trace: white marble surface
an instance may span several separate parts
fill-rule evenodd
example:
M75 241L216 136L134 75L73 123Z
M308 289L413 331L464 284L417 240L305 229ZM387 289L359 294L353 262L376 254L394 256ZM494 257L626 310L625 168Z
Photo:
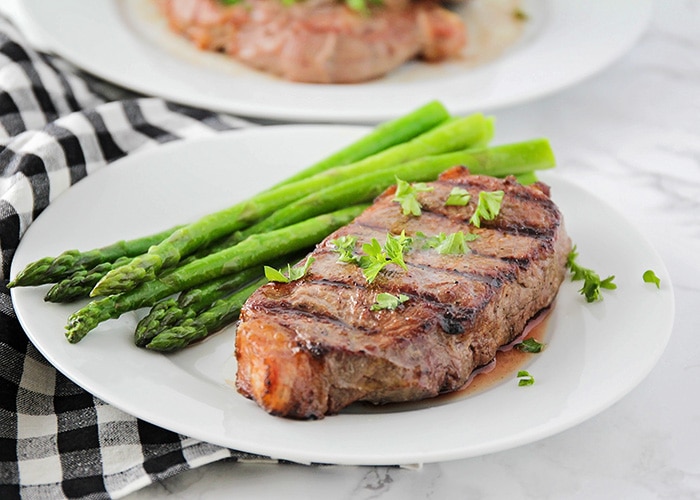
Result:
M161 498L309 499L314 498L359 499L445 499L449 498L572 499L700 499L700 321L700 67L700 2L689 0L657 0L650 29L627 55L603 72L574 87L547 98L496 113L500 140L506 141L541 135L550 138L557 154L559 172L605 197L649 238L664 259L675 289L676 319L670 343L655 369L636 389L608 410L572 429L527 446L472 459L425 465L419 470L348 467L309 468L301 466L217 463L181 474L132 494L130 500Z
M500 142L538 136L550 137L559 161L559 173L600 194L642 230L665 260L675 289L676 317L671 341L655 369L635 390L609 409L574 428L544 440L507 451L471 459L424 465L419 471L381 467L313 467L220 462L195 469L131 494L128 499L315 499L449 499L453 498L568 499L700 499L700 340L700 221L700 2L693 0L657 0L651 26L632 50L611 67L584 82L552 96L511 109L496 111Z

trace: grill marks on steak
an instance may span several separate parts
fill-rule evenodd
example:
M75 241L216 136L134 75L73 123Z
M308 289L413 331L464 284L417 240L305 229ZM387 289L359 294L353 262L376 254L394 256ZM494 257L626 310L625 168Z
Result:
M463 20L433 0L389 0L371 7L371 16L355 12L341 2L334 0L306 0L287 5L280 0L245 0L235 5L224 5L218 0L157 0L172 30L188 38L200 49L223 52L250 66L293 81L316 83L353 83L380 77L408 60L419 57L429 61L439 61L458 56L466 44L466 35Z
M359 218L327 238L312 252L315 260L305 278L288 284L271 283L260 288L245 304L236 338L236 353L238 364L237 389L272 414L296 418L318 418L331 414L358 400L381 403L422 399L461 388L475 369L490 362L500 346L510 343L521 334L528 320L552 302L565 275L565 261L571 246L560 214L544 185L524 187L514 181L471 175L459 166L445 173L433 185L434 191L417 194L424 210L420 217L403 216L399 205L392 201L394 190L385 191ZM416 244L405 256L408 272L390 263L372 284L368 284L357 265L339 263L331 241L346 234L358 237L357 248L376 237L383 245L387 232L397 234L404 230L411 237L419 231L427 235L468 231L480 236L469 244L472 252L462 255L441 255L433 249L418 249ZM481 229L468 225L480 192L500 189L506 191L500 214L494 221L483 221ZM370 311L379 292L408 295L409 299L395 311ZM465 207L443 206L451 189L459 185L472 193L472 201Z

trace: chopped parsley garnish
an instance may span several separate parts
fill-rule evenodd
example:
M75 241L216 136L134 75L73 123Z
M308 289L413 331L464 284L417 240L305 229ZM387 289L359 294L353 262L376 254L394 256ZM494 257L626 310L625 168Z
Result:
M376 297L375 302L370 309L374 311L385 309L390 310L394 310L402 304L407 301L409 297L403 294L399 294L398 297L388 293L379 293Z
M357 242L357 237L349 235L346 235L332 240L333 250L339 254L338 262L359 264L359 257L354 254L354 250Z
M403 253L411 246L412 239L403 232L397 236L388 233L384 247L383 248L374 237L371 242L363 244L362 249L365 255L360 256L359 264L368 283L372 283L376 278L380 271L387 265L392 263L406 270L408 270L403 258Z
M264 270L265 276L269 281L273 282L288 283L299 279L305 276L315 259L312 257L308 257L304 265L300 267L298 266L293 267L288 263L286 274L281 271L283 270L277 270L269 266L264 266Z
M588 303L602 300L601 289L615 290L618 286L613 282L614 274L602 280L598 274L591 269L583 267L576 262L578 255L575 245L567 257L567 268L572 272L572 281L576 281L583 280L584 282L582 287L579 291L586 299Z
M428 237L421 233L420 234L421 237L425 238L425 244L428 248L432 248L441 254L450 254L454 255L467 253L469 249L467 242L472 241L478 238L478 235L477 235L460 231L447 235L444 232L434 236Z
M651 283L655 284L657 288L660 288L660 279L658 278L653 270L648 270L643 273L643 281L647 283Z
M523 352L532 353L539 353L545 348L545 344L539 342L533 338L529 338L514 346L519 350Z
M425 183L415 183L411 184L396 177L397 187L393 200L400 203L404 215L420 216L422 206L416 197L416 193L432 191L434 189Z
M446 201L445 202L445 206L466 206L471 198L471 195L466 189L458 187L454 187L451 191Z
M470 223L479 228L482 220L494 220L500 211L504 193L502 190L489 192L485 191L480 192L477 206L474 213L470 219Z
M525 370L521 370L517 372L518 384L520 386L529 386L534 384L535 380L533 376L529 372Z

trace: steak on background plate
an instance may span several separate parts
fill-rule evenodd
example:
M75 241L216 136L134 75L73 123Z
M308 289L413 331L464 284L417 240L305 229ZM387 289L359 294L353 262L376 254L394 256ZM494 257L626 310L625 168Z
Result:
M467 35L461 18L434 0L401 0L367 1L369 13L355 12L342 2L335 0L310 0L287 2L280 0L243 0L228 3L221 0L157 0L171 30L189 39L199 49L224 53L249 66L291 81L314 83L356 83L380 77L409 60L419 58L432 62L442 61L459 56L466 43Z
M572 247L560 212L549 196L549 187L541 183L523 187L515 180L472 175L463 167L454 167L429 184L434 190L416 194L422 206L421 216L403 215L400 204L393 201L395 188L387 189L362 215L321 242L311 254L315 259L304 278L288 283L269 283L256 290L243 307L235 341L237 369L236 389L273 415L300 419L319 418L336 413L357 400L379 404L420 400L462 388L474 370L491 362L499 348L517 339L530 319L553 302L566 273L566 258ZM389 263L369 284L358 265L340 262L333 240L345 235L357 237L356 251L375 237L383 246L388 232L397 235L404 231L415 243L404 255L407 270ZM477 234L465 254L445 255L416 244L420 232L427 236L460 232ZM482 221L480 229L469 223L481 191L505 191L499 214L491 221ZM409 298L395 309L371 310L378 293L384 292ZM466 206L444 206L453 187L465 188L472 196Z

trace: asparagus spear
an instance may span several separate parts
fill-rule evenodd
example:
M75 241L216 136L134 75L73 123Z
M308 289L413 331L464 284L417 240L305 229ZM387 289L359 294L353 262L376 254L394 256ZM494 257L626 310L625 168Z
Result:
M336 166L349 164L373 155L398 144L406 142L446 121L450 116L448 112L440 102L432 101L419 108L393 120L378 125L367 134L351 144L328 157L290 177L275 186L275 187L306 178Z
M9 283L7 287L24 286L34 286L56 282L69 277L77 271L87 271L102 263L114 261L123 256L135 256L146 252L150 246L160 242L182 226L177 226L155 234L130 240L116 242L107 246L86 251L68 250L55 257L45 257L29 264Z
M159 351L172 351L180 349L221 329L237 319L244 303L252 293L267 281L263 278L234 293L228 297L218 300L209 308L194 318L187 319L180 324L160 332L144 347Z
M44 300L49 302L60 303L69 302L89 297L92 290L97 283L110 271L115 268L126 264L132 260L132 257L123 256L112 262L104 262L88 270L77 270L68 277L57 282L49 289L45 296ZM204 249L183 259L178 265L183 265L193 260L221 250L227 248L240 241L243 238L239 238L235 241L232 239L223 239L227 241L217 241Z
M147 253L137 257L132 262L111 271L96 284L91 295L108 295L124 291L149 279L154 279L161 269L174 266L185 256L219 238L246 227L282 207L306 195L338 182L356 177L362 174L428 155L460 150L474 143L480 144L490 139L493 133L493 122L479 113L470 116L446 122L411 140L388 149L355 163L330 169L310 177L262 192L247 200L217 212L207 215L175 232L162 242L151 247Z
M57 282L49 289L44 298L45 301L57 303L68 302L87 297L94 286L107 272L116 267L125 264L133 259L129 257L123 256L112 262L105 262L98 264L92 268L87 270L82 269L74 271L71 275Z
M230 276L225 276L189 290L183 291L180 298L168 298L155 304L147 316L140 320L135 330L135 344L142 347L149 343L158 333L167 328L175 325L187 318L193 318L201 311L216 301L224 297L248 283L260 277L263 273L263 266L255 266ZM188 305L181 305L184 301Z
M92 301L69 317L65 333L68 340L73 343L78 342L101 322L118 317L125 312L153 305L159 300L172 294L224 275L229 275L295 251L312 246L336 229L348 223L366 208L366 205L357 205L317 217L271 232L253 235L237 245L194 261L156 279L142 283L138 286L126 292L107 296Z
M187 318L194 318L197 314L194 310L181 308L178 306L177 299L173 297L169 297L155 303L151 308L148 314L138 322L134 334L134 341L137 346L143 347L159 333L172 326L176 325Z

